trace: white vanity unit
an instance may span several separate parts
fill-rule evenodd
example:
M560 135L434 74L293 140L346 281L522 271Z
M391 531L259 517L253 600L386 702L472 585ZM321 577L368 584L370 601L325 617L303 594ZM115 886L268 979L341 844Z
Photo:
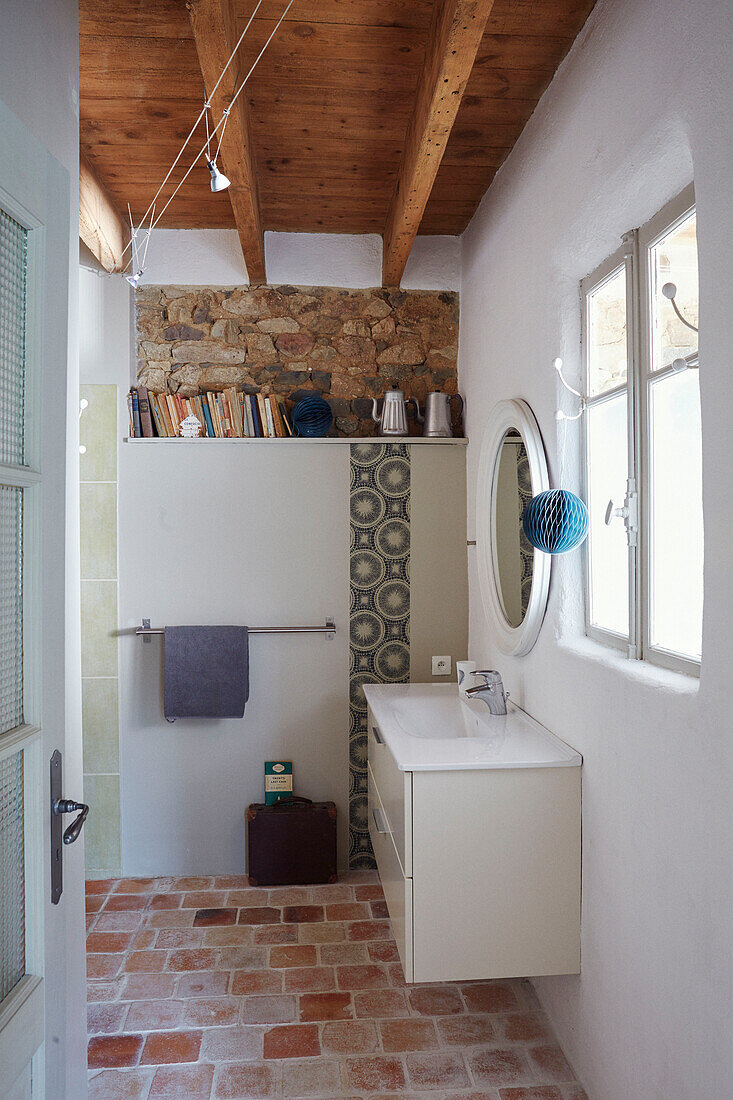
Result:
M581 787L582 757L510 702L506 716L491 715L483 701L465 701L454 684L364 685L369 710L369 818L370 834L406 980L410 983L576 973L580 971Z

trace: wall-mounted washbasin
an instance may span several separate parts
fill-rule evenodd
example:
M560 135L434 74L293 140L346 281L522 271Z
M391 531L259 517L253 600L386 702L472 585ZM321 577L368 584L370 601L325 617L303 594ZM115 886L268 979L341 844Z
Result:
M364 689L373 717L400 771L502 768L579 767L582 763L581 756L509 700L507 715L493 715L482 700L466 700L455 685L416 684L368 685Z

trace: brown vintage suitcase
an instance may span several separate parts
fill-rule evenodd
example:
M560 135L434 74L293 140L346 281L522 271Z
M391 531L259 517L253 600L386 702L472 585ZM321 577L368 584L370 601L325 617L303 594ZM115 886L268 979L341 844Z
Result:
M250 884L254 886L330 883L337 880L336 821L336 805L332 802L315 803L308 799L295 796L272 805L252 804L247 808L247 866Z

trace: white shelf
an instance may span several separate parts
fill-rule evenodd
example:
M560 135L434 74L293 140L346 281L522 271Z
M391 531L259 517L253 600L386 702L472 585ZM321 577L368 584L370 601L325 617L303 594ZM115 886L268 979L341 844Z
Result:
M358 437L341 438L267 437L232 437L228 438L208 437L199 437L191 439L164 437L143 437L137 438L125 437L124 442L139 445L214 445L219 444L228 445L281 444L290 445L297 444L314 445L348 445L358 443L406 443L413 445L466 446L469 440L465 437L439 438L386 436Z

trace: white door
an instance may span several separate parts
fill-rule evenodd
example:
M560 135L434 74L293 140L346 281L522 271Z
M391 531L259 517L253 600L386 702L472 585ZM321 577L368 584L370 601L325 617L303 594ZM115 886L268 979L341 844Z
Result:
M66 399L68 346L70 230L69 176L0 102L0 1097L4 1100L70 1100L70 1082L84 1079L70 1072L73 1059L83 1059L83 923L80 919L83 843L74 846L60 904L51 903L50 758L54 748L73 761L78 755L66 740L66 563L65 540L66 486ZM81 799L81 787L71 768L63 797ZM82 1095L74 1084L74 1098Z

